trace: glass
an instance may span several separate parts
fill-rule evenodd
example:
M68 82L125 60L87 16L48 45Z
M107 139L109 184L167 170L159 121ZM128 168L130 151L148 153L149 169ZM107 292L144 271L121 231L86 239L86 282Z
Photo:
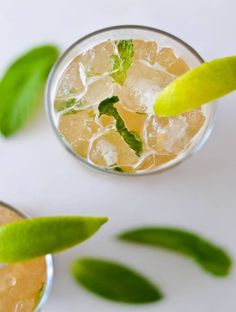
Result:
M180 57L192 68L197 66L203 62L203 60L196 51L180 39L166 32L152 28L140 26L117 26L114 27L103 29L90 34L82 38L73 44L61 57L53 69L48 80L46 95L46 106L49 118L55 132L60 141L64 146L70 152L83 163L102 172L107 172L120 175L140 175L160 172L178 164L199 150L204 144L208 138L212 130L215 112L215 104L211 103L205 105L202 109L206 118L204 124L195 136L187 148L175 158L161 165L154 170L150 171L134 173L122 173L120 172L98 167L85 159L73 151L70 145L61 135L56 124L56 119L54 111L54 103L59 83L65 70L73 59L81 53L109 39L112 40L130 40L128 39L149 40L154 41L163 47L169 47L173 49L176 54Z
M4 287L4 281L1 281L0 300L0 311L1 309L1 292L3 293L7 290L11 295L11 299L8 301L5 294L3 294L3 301L6 304L14 305L14 311L32 311L37 312L41 311L47 300L51 289L53 277L53 261L51 255L46 255L45 257L11 265L3 266L0 270L4 270L2 277L4 276L6 285ZM0 224L10 223L27 217L26 215L5 203L0 201ZM19 280L23 283L18 289L14 288ZM31 280L29 275L32 271L35 277ZM28 291L29 287L33 292L35 285L37 288L32 294ZM44 269L46 271L46 275L45 279L40 275L44 273ZM24 298L26 291L28 297ZM41 290L42 283L45 285ZM39 296L39 300L37 303L37 296ZM29 298L29 296L34 296L34 298ZM19 302L14 303L14 299ZM37 273L37 268L39 268L38 274ZM5 304L3 309L6 309ZM23 290L25 293L21 294Z

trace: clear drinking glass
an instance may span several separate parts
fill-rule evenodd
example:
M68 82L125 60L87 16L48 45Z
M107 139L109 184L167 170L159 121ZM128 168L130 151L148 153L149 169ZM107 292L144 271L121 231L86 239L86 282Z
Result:
M190 46L180 39L173 35L161 30L153 28L133 25L124 26L118 26L102 29L92 33L80 39L68 48L60 58L54 67L49 77L46 92L46 109L52 126L56 135L65 148L77 158L81 163L85 164L94 169L118 175L141 175L160 172L170 168L178 164L199 150L208 139L213 127L216 104L210 103L204 106L203 109L206 119L204 124L192 141L189 147L182 153L172 160L164 164L152 171L137 173L122 173L98 167L90 163L74 152L69 144L64 140L57 127L54 111L54 102L57 88L64 71L72 60L81 53L91 48L96 45L109 39L112 40L138 39L155 41L163 46L172 48L176 53L180 57L192 68L197 66L204 62L200 55Z
M46 279L43 291L40 295L40 298L38 303L36 307L34 307L34 312L37 312L41 311L47 300L52 286L53 276L53 263L52 256L50 255L46 255L45 257L46 269ZM29 217L18 210L5 203L0 201L0 207L1 211L0 218L0 224L8 223L13 222L20 219L28 218ZM24 303L24 297L21 297L23 301L19 303L19 310L24 307L20 305ZM15 274L17 274L18 269L14 269ZM28 262L26 262L24 270L26 269L27 263ZM24 285L21 285L22 289L24 289ZM18 312L18 307L16 308Z

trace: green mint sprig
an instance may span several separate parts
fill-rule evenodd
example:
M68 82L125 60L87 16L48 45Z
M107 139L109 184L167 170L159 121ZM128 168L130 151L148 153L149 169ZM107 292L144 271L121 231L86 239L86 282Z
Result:
M123 85L126 78L127 72L127 71L131 65L133 60L134 51L133 42L132 40L121 40L116 43L119 55L115 54L112 55L113 63L113 67L112 72L110 75L114 80L117 84Z
M114 106L115 103L119 102L119 98L117 96L113 96L111 97L106 99L101 102L100 103L98 107L99 113L99 117L103 115L111 116L115 118L116 122L116 128L119 133L123 138L130 148L133 149L138 157L141 155L142 151L142 142L139 136L133 131L129 131L126 127L124 122L116 108Z
M76 98L69 98L71 99L57 101L55 104L55 110L58 112L60 112L66 109L72 108L75 104L77 100Z

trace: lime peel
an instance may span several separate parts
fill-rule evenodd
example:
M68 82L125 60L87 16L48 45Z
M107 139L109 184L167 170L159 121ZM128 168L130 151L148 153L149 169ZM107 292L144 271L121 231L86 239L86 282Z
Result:
M108 220L106 217L93 217L71 216L66 216L60 217L45 217L22 220L12 223L0 226L0 262L5 263L14 263L46 255L52 253L59 252L76 245L91 237Z
M236 89L236 55L228 57L217 59L210 62L206 62L182 75L166 87L159 95L154 104L154 111L157 115L164 116L171 116L186 112L192 109L197 108L204 104L208 103L229 93Z

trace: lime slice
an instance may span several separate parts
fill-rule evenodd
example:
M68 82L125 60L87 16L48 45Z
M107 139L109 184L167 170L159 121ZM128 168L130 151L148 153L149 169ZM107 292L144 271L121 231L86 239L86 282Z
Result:
M58 252L76 245L91 237L108 219L105 217L89 217L67 216L65 217L45 217L23 220L0 226L0 262L5 263L13 263L31 259L37 257L46 255L46 254Z
M232 56L211 61L203 64L189 71L174 81L163 90L158 97L154 105L154 110L157 115L164 116L169 116L179 114L190 110L199 107L204 104L223 96L228 93L236 89L236 56Z

